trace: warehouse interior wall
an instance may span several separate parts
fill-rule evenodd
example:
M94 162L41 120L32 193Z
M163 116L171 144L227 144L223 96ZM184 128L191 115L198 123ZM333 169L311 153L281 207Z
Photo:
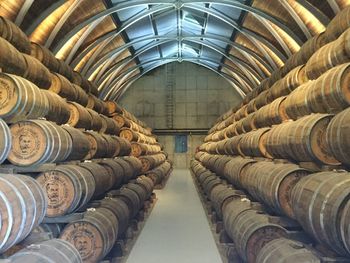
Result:
M145 122L156 130L163 129L184 129L188 130L195 129L199 129L208 130L219 116L234 106L238 105L242 100L239 95L226 80L215 73L201 66L188 62L174 62L155 69L137 81L124 93L119 102L121 106L134 113L136 117ZM187 141L188 147L186 153L175 153L175 135L163 135L158 137L160 142L164 145L164 150L169 154L169 158L174 161L175 166L181 168L189 167L189 162L194 153L196 148L200 145L203 140L204 136L194 135L189 135Z

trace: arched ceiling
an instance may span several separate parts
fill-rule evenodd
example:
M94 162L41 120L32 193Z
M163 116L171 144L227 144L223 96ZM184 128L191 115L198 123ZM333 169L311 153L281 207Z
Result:
M283 66L284 62L293 54L311 37L324 31L326 26L336 13L349 4L350 0L218 0L214 1L194 0L153 0L149 1L139 0L11 0L0 0L0 14L12 20L26 32L32 41L46 46L59 58L63 59L75 69L99 86L100 98L117 100L133 82L156 67L175 61L188 61L205 67L225 78L242 97L257 86L275 70Z

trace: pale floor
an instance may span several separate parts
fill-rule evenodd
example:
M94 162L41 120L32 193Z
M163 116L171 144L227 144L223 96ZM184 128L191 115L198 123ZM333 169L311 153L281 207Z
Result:
M189 170L181 169L175 169L166 186L163 190L155 190L158 200L130 254L127 263L222 263L221 259L210 229L207 219L191 176Z

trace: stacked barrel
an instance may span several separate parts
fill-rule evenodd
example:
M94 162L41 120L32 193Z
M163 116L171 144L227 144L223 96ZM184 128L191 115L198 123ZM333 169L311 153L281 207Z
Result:
M152 179L157 188L163 188L166 181L172 170L172 164L170 160L168 160L166 153L162 151L162 147L158 142L156 137L152 134L150 129L142 122L130 113L125 110L118 110L117 106L109 102L110 110L110 116L121 126L120 136L131 143L131 155L138 158L142 164L142 172Z
M150 200L155 184L160 184L169 173L171 166L151 130L141 121L114 102L99 100L97 87L79 73L74 71L65 62L58 59L47 48L35 43L30 43L26 35L10 21L0 17L0 45L4 51L0 58L0 164L0 171L12 171L13 174L0 173L1 194L0 203L1 209L0 226L0 253L10 257L11 262L21 262L28 253L32 255L31 261L35 262L51 258L56 262L98 262L108 255L117 241L126 238L128 229L133 221L139 219L140 212Z
M306 262L323 262L321 258L326 256L350 258L348 227L348 217L350 189L350 151L349 123L350 109L349 85L350 73L350 54L348 46L350 34L349 21L350 8L346 8L338 14L323 33L312 38L301 47L300 51L287 60L283 68L276 71L256 89L249 93L240 106L232 109L220 117L209 133L196 156L197 161L193 162L192 169L203 191L222 217L226 232L234 242L238 253L243 260L249 262L274 262L278 257L300 262L305 257ZM267 222L266 213L284 218L294 219L309 237L301 244L275 226L271 226L259 236L255 238L248 236ZM236 201L240 198L248 199L254 203L240 201ZM229 201L222 203L223 198L229 197ZM237 190L243 191L237 199ZM223 178L230 187L222 183ZM258 209L254 202L259 202Z

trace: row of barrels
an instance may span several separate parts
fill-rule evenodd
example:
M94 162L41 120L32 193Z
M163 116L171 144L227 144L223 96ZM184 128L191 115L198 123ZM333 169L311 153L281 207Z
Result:
M136 217L139 212L143 207L146 200L150 199L154 185L152 180L145 176L141 176L135 180L125 185L120 190L114 190L108 193L106 198L91 203L90 208L84 214L83 218L78 220L73 221L66 225L60 234L60 238L72 244L78 251L83 261L93 263L98 262L108 255L112 249L116 240L124 235L131 220Z
M145 144L157 144L157 139L152 135L148 136L141 133L137 132L130 128L122 128L120 131L120 137L121 137L129 141L130 142L137 142Z
M64 62L56 59L52 54L53 59L58 61L59 69L53 70L46 67L47 62L41 53L46 53L51 51L43 51L44 47L40 46L39 44L31 43L30 48L31 49L30 54L24 54L19 51L10 43L5 39L0 37L0 44L1 48L7 51L3 55L0 60L0 65L3 72L17 75L26 79L42 89L48 89L53 91L61 96L70 100L78 102L85 106L89 103L102 104L100 105L96 105L96 109L107 114L107 106L101 101L96 98L98 94L96 87L91 88L92 84L85 85L83 89L82 87L84 82L90 83L87 81L82 81L82 76L75 78L72 75L79 75L79 73L69 74L69 78L65 73L72 69Z
M103 158L112 158L118 156L123 156L130 155L131 151L131 144L126 140L120 137L97 133L92 131L83 131L66 125L60 126L52 122L41 120L31 120L18 122L8 127L6 123L0 119L0 130L2 139L0 144L1 150L1 157L0 161L3 162L7 158L12 164L20 166L29 166L38 165L46 163L52 163L76 160L83 160Z
M142 166L141 161L134 157L123 157L125 158L106 159L96 162L86 162L75 165L69 164L58 165L53 169L40 173L36 178L36 180L46 193L48 197L48 204L46 212L46 217L56 217L68 214L84 209L90 200L100 197L106 192L112 189L117 189L129 181L138 177L141 173Z
M120 190L122 192L121 197L126 190L121 190L132 182L136 183L144 187L148 192L152 193L154 183L151 178L144 176L139 177L142 167L141 161L134 157L129 156L121 158L100 160L99 162L85 162L74 165L70 164L57 165L54 169L45 171L35 175L35 172L32 176L13 174L0 174L0 181L2 192L0 203L2 210L0 237L1 242L0 247L0 253L6 252L5 255L12 255L15 251L24 247L31 243L35 243L42 240L37 240L38 233L46 232L50 233L50 238L57 238L62 229L62 225L38 225L43 221L44 217L57 217L80 211L84 211L91 206L91 201L105 196L109 190L109 195L119 195ZM136 187L131 185L130 187L139 192L139 195L146 198L146 194ZM134 217L137 210L133 209L132 212ZM134 205L136 201L130 200L131 204Z
M163 162L163 163L156 167L151 170L148 171L144 174L148 177L154 182L154 185L160 185L170 174L172 170L172 164L168 159Z
M329 25L330 29L326 29L326 32L312 38L301 47L300 51L296 53L287 61L282 69L278 70L268 79L263 81L260 86L247 95L240 107L234 107L231 111L231 115L226 113L213 128L210 133L221 130L227 127L235 121L238 121L272 102L276 99L282 96L287 96L297 88L294 94L294 98L299 98L299 103L306 104L304 98L306 87L312 88L313 91L308 95L309 107L309 111L322 113L325 112L335 113L348 105L348 97L346 89L347 70L344 64L345 69L331 70L331 69L349 61L349 56L347 50L347 44L350 31L348 29L348 15L350 8L348 7L341 11L332 21ZM290 118L295 118L298 116L293 115L293 109L289 109ZM343 31L335 30L338 24ZM334 85L335 89L329 89L330 85ZM334 98L339 97L339 102ZM305 87L299 89L299 85ZM319 79L316 86L315 81ZM336 34L328 32L338 32ZM290 62L293 60L298 63ZM298 96L299 92L303 93ZM269 119L269 116L264 117Z
M127 114L125 115L126 110L123 110L124 114L124 116L122 112L122 114L116 113L110 114L110 118L111 117L117 122L119 127L122 128L128 128L133 130L136 132L143 134L147 136L149 136L153 133L151 133L151 129L147 127L144 127L138 124L134 121L130 119L129 119L125 116L129 116Z
M217 141L252 131L253 130L265 127L270 127L291 119L296 120L307 115L314 113L338 113L346 108L350 105L350 101L348 87L348 80L350 76L349 72L349 62L335 67L329 70L316 80L307 82L299 86L287 96L283 96L276 99L254 112L248 114L244 118L234 122L228 126L207 136L206 141ZM272 86L271 91L275 88ZM279 83L277 81L275 85Z
M93 130L114 135L119 135L119 128L118 124L114 119L98 113L92 108L93 104L83 106L75 102L67 102L54 92L40 89L35 85L29 81L19 76L4 73L0 73L0 90L2 97L0 111L0 117L8 123L12 123L23 120L30 119L45 118L60 124L66 124L78 128L83 128L87 130ZM90 99L86 96L87 103ZM73 96L67 96L71 98Z
M166 161L167 157L167 155L163 152L159 152L159 153L152 155L146 155L138 157L142 164L142 170L140 170L144 173L155 168L159 166Z
M288 231L283 227L277 223L266 213L265 208L256 202L252 202L242 191L234 189L223 181L214 173L208 170L198 161L192 161L191 168L195 176L196 181L207 198L211 201L211 205L214 209L220 220L223 221L225 231L233 241L238 254L244 262L258 263L267 262L320 262L323 256L316 250L300 242L290 239Z
M314 238L317 242L327 246L341 256L349 256L350 252L349 248L350 240L347 234L349 222L348 223L349 209L350 205L348 201L350 181L350 173L343 171L334 171L322 172L310 174L310 171L305 170L294 164L286 163L274 163L270 161L258 161L251 159L244 159L239 157L233 158L228 157L203 155L205 156L199 156L205 166L221 175L238 188L246 190L252 198L264 204L276 214L285 215L298 221L305 231Z
M294 121L288 121L270 128L263 128L217 142L208 142L200 146L201 150L214 154L236 155L240 155L244 157L261 157L273 159L285 159L292 160L296 162L314 162L331 165L338 165L341 163L345 165L350 165L349 158L350 156L347 149L350 145L347 138L348 131L347 126L348 118L350 109L348 108L334 116L330 114L311 114Z

